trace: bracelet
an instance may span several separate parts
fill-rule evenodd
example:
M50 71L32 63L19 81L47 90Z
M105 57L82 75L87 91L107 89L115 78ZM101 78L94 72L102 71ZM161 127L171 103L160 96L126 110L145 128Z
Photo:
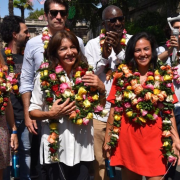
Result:
M17 134L17 129L16 131L12 131L11 135L12 134Z

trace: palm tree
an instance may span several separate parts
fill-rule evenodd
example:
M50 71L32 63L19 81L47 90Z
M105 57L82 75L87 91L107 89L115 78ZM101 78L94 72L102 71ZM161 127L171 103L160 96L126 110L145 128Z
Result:
M13 0L9 0L8 8L9 10L9 15L13 15L14 14L13 11Z
M15 8L19 8L21 11L21 16L24 20L24 13L25 9L29 10L33 10L32 6L32 2L29 0L14 0L13 5Z

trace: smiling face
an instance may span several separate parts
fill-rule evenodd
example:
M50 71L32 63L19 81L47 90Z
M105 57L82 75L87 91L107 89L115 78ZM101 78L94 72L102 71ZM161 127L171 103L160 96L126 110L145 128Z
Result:
M124 29L124 20L118 20L121 19L117 17L122 17L123 15L122 11L118 8L113 7L108 9L107 9L105 13L104 14L103 20L105 20L104 25L107 32L110 31L114 31L120 34L122 34L122 33ZM113 21L108 21L106 20L111 20L109 19L113 19Z
M152 57L152 50L150 42L144 38L139 39L136 43L134 53L134 59L136 62L139 68L148 68Z
M64 5L55 3L51 3L49 7L49 11L47 15L46 13L45 16L48 22L48 27L51 34L55 34L54 33L65 28L65 22L67 18L67 16L68 14L64 16L64 14L61 14L59 11L58 13L55 17L53 14L49 13L54 10L66 10L66 7Z
M75 63L77 58L78 52L76 46L72 44L72 43L69 39L65 38L63 40L62 38L61 45L58 50L58 54L61 65L66 69L67 66L72 68L72 67Z

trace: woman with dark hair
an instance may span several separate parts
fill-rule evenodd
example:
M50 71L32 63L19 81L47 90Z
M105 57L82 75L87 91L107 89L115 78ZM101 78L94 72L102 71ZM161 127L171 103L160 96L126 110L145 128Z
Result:
M104 85L94 73L88 69L88 65L86 59L81 52L78 40L74 34L68 31L58 31L51 39L48 44L48 47L45 52L45 62L41 65L39 73L36 78L34 89L32 93L31 104L29 109L31 117L37 120L43 120L41 124L42 126L42 134L40 152L40 163L44 166L42 166L46 175L43 172L43 179L70 180L75 180L88 179L88 170L90 162L94 160L93 139L93 131L92 120L88 120L93 118L92 109L89 112L89 107L98 99L98 95L88 96L91 92L87 89L99 90L100 103L103 107L105 103L105 89ZM88 115L84 118L84 114ZM47 36L44 41L47 41ZM75 97L75 102L72 98ZM47 33L44 32L43 35Z
M141 180L143 175L148 180L161 180L166 172L166 164L167 160L174 165L176 162L178 156L179 159L180 142L175 122L173 111L173 103L177 102L176 96L173 96L172 81L172 72L169 66L162 65L157 59L156 44L153 37L144 32L134 35L128 42L125 54L125 63L118 66L117 71L114 75L114 81L109 95L107 99L111 103L111 107L106 130L104 148L107 158L110 158L112 166L122 166L122 180ZM171 137L173 141L172 148L169 137Z

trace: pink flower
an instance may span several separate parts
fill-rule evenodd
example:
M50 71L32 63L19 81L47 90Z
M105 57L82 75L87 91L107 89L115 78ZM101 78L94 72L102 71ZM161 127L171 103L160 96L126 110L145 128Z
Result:
M10 75L13 79L15 75L15 74L16 73L9 73L9 77Z
M166 40L166 45L168 48L171 47L170 42L170 40L168 40L167 42Z
M60 65L58 65L57 67L56 65L55 72L57 74L63 71L64 70L62 66Z
M173 75L173 79L178 79L180 76L179 75L175 75L174 77Z
M122 38L126 39L126 35L124 34L123 33Z
M105 38L105 34L100 34L100 39Z
M4 86L0 86L0 90L2 91L6 91L6 87Z
M40 66L40 69L48 68L49 67L49 63L48 62L44 62L46 63L42 63Z
M138 72L134 72L135 77L136 76L140 76L140 73Z
M177 159L177 158L171 155L168 157L168 162L172 163L173 162Z
M76 109L76 113L80 113L80 110L78 109Z
M127 32L125 28L123 31L123 34L126 34Z
M154 88L155 87L151 84L147 84L144 88L153 90Z
M76 69L76 71L81 71L82 70L81 66L78 66Z
M11 82L13 78L10 76L5 77L7 78L7 80Z
M173 74L176 75L179 73L177 71L173 71Z
M85 118L83 118L83 125L88 125L89 121L89 119Z
M86 95L84 93L83 95L83 99L85 100L86 99Z
M50 74L49 75L50 79L53 81L57 80L56 79L56 74L54 73Z
M16 79L12 79L11 83L13 84L17 84L18 80Z
M137 102L138 100L138 103L144 100L142 97L138 97Z
M131 104L127 102L125 103L124 104L125 109L126 108L130 108L131 106Z
M78 84L82 82L82 79L80 78L76 78L75 84L77 85Z
M50 38L48 35L44 35L46 36L42 36L42 40L45 41L47 40L48 42Z
M122 112L123 111L123 107L115 107L114 110L116 112Z
M101 112L103 109L104 108L100 105L98 105L94 108L94 112Z
M171 83L168 83L167 82L166 87L170 88L172 85Z
M157 120L158 119L158 115L154 113L153 116L153 120Z
M60 86L60 92L63 93L65 93L63 92L67 89L71 89L70 85L67 83L62 83Z
M176 78L176 83L179 84L180 84L180 78L178 78L177 80Z
M153 76L155 74L153 72L149 71L148 73L147 71L147 76Z
M141 109L141 112L142 116L146 116L148 112L148 111Z
M171 68L173 70L177 70L179 68L176 66Z

